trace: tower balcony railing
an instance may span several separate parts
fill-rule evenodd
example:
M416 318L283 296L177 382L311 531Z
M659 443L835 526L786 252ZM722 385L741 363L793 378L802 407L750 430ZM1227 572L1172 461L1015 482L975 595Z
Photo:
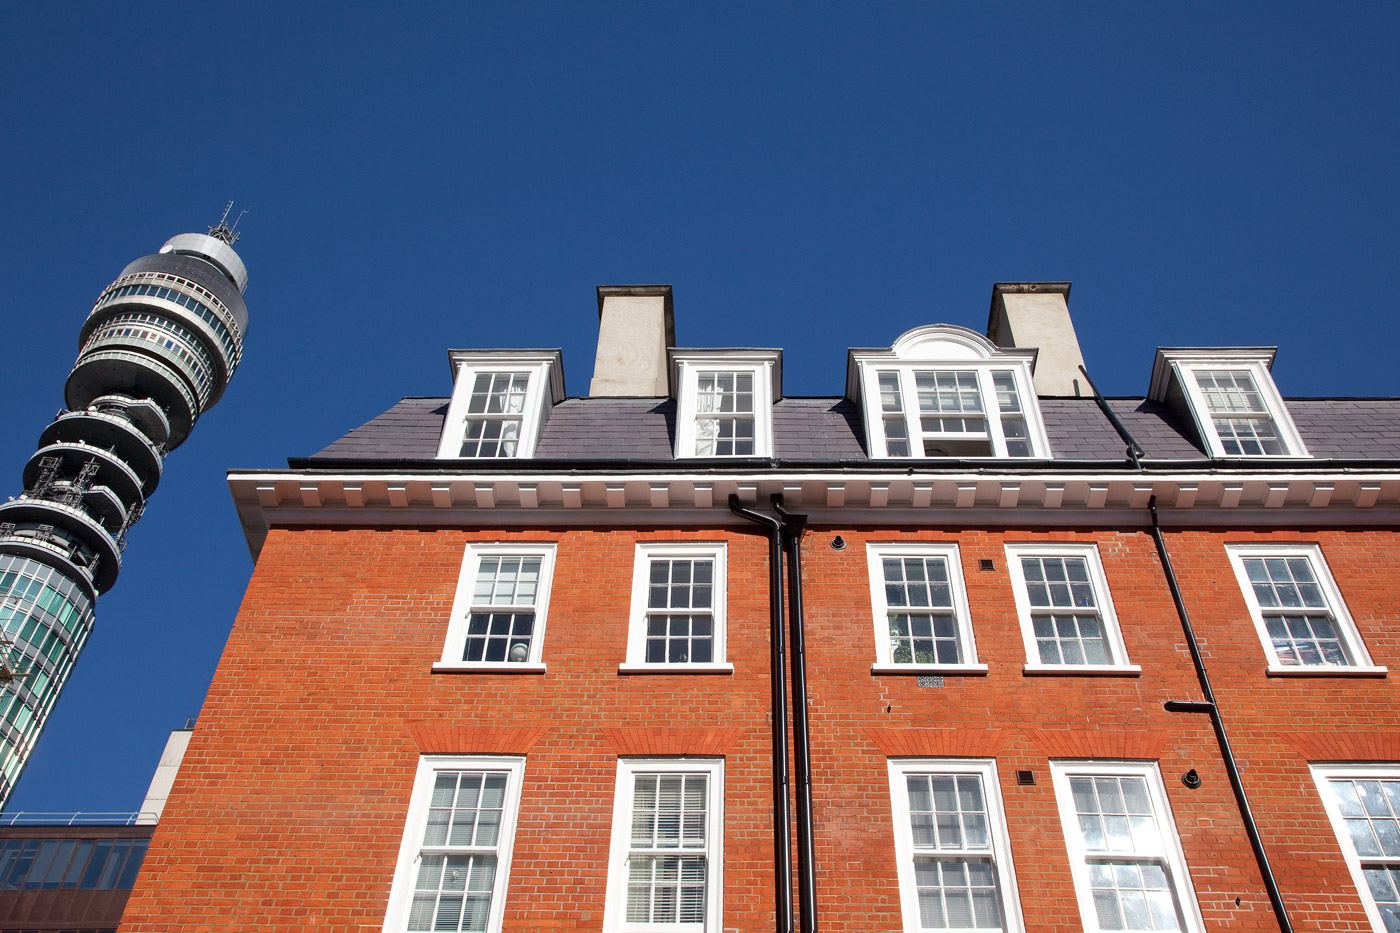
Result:
M0 826L39 825L62 826L89 825L109 825L126 826L155 824L159 815L153 811L113 812L103 811L16 811L12 813L0 814Z

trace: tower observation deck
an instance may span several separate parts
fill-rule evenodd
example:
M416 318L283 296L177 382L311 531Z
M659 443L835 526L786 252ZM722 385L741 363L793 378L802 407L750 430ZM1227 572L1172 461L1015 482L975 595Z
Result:
M0 737L0 807L9 796L91 630L97 597L116 584L128 535L161 478L165 455L185 441L199 417L219 400L239 362L249 317L242 297L248 280L244 264L232 247L238 236L222 221L207 234L181 234L167 241L158 253L134 260L98 297L79 332L79 354L65 386L66 408L45 428L23 472L23 493L0 505Z

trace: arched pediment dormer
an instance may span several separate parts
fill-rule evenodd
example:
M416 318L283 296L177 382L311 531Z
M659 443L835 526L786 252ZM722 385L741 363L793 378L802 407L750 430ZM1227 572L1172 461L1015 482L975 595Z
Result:
M942 324L932 324L914 328L899 336L889 350L894 357L903 360L949 361L956 360L988 360L1000 351L986 338L975 331L958 325Z
M852 349L849 356L847 395L863 409L868 452L872 458L1048 458L1050 453L1032 380L1036 349L998 347L978 332L957 325L933 324L916 327L899 336L888 349Z

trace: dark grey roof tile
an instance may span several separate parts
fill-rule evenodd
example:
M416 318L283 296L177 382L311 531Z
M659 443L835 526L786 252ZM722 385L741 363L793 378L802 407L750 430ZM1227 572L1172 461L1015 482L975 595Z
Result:
M552 408L537 448L537 460L673 460L676 403L667 399L573 398ZM1294 398L1286 403L1312 457L1343 459L1400 459L1400 399L1327 400ZM861 460L866 458L862 417L856 406L844 398L788 398L773 405L774 455L786 460ZM333 458L360 460L429 459L435 457L448 403L445 398L406 398L384 413L352 431L312 456L314 460ZM1061 460L1122 461L1126 445L1091 398L1050 398L1039 400L1053 456ZM1189 416L1147 399L1109 399L1110 406L1152 460L1205 458Z
M672 460L675 405L670 399L603 398L572 398L556 404L543 429L536 453L537 459L615 459Z
M443 398L405 398L386 412L346 434L315 454L314 458L380 459L405 459L430 458L436 456L449 399Z
M855 405L842 398L789 398L776 402L773 411L774 455L783 459L866 459L860 415Z
M1126 444L1092 398L1047 398L1039 400L1053 456L1057 459L1090 460L1126 460ZM1167 407L1148 400L1132 399L1112 399L1107 402L1129 433L1143 449L1148 458L1157 459L1201 458L1205 453L1194 442L1192 425L1182 423Z
M1315 458L1366 459L1400 458L1400 399L1369 399L1347 400L1313 399L1289 399L1284 401L1309 453Z

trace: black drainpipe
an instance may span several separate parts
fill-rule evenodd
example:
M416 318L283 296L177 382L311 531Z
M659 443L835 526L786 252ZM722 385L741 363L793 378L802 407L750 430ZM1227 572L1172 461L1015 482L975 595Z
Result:
M1205 712L1209 714L1224 760L1233 791L1274 911L1282 933L1292 933L1293 929L1271 868L1248 801L1224 725L1170 559L1160 525L1154 495L1148 502L1152 523L1151 530L1191 655L1204 697L1204 702L1167 700L1163 707L1170 712Z
M789 766L787 733L786 660L782 587L782 549L783 525L776 519L741 507L737 494L728 496L729 509L735 514L766 527L770 546L770 631L771 703L770 716L772 724L775 869L778 933L793 933L793 898L791 840L791 827L789 811Z
M792 656L794 740L798 786L797 791L799 905L798 915L801 933L818 933L812 805L811 769L805 658L805 649L801 570L801 539L807 516L790 514L783 508L781 494L776 494L771 498L774 509L783 520L782 530L788 553L788 574Z
M1118 415L1114 412L1089 375L1086 368L1082 364L1078 367L1088 383L1097 405L1126 444L1126 455L1136 468L1142 470L1141 458L1146 455L1143 449L1130 434Z

